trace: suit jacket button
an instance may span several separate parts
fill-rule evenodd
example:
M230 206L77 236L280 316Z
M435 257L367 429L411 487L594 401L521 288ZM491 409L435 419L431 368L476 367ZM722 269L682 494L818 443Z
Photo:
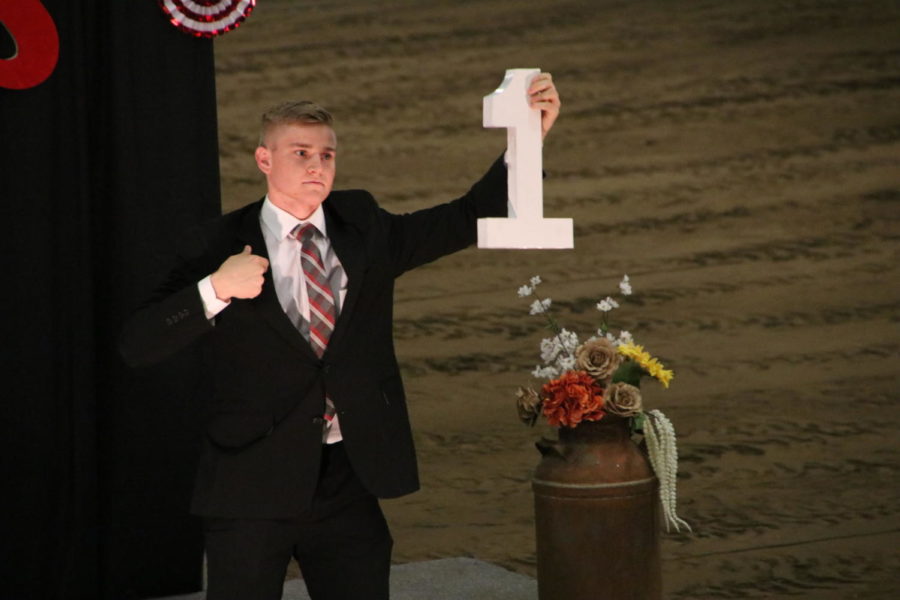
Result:
M313 417L311 420L313 424L320 425L324 424L324 419L321 417Z

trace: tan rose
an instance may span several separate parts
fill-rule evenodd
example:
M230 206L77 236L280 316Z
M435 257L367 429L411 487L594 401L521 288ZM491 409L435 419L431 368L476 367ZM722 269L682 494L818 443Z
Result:
M521 421L533 427L541 411L542 400L534 389L519 387L516 393L517 399L517 408L519 417Z
M611 342L604 338L598 338L584 343L576 349L576 364L577 368L590 374L598 383L602 383L612 376L622 361L622 357Z
M636 387L623 382L618 382L610 385L606 392L606 404L605 408L608 413L624 417L631 417L642 411L642 398L640 390Z

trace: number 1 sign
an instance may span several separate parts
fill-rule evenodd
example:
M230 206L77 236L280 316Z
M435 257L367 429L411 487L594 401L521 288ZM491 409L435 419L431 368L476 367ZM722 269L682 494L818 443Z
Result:
M531 248L556 249L573 248L573 220L568 218L543 218L542 142L540 110L529 107L527 92L531 79L540 73L540 69L508 69L501 85L483 100L483 125L487 128L506 128L508 132L506 161L508 170L508 218L482 218L478 220L478 248L526 249Z

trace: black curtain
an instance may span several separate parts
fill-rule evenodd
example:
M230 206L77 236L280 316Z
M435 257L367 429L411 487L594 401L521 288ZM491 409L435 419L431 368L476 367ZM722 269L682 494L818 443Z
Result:
M46 82L27 90L0 89L0 212L5 231L0 275L3 303L2 480L4 504L0 534L0 598L128 599L183 593L200 589L202 548L199 525L187 512L198 439L200 380L191 350L160 366L140 372L128 371L116 353L116 338L123 319L166 270L166 257L181 229L219 214L219 200L213 42L190 37L170 25L154 0L44 0L60 34L60 57L55 71Z

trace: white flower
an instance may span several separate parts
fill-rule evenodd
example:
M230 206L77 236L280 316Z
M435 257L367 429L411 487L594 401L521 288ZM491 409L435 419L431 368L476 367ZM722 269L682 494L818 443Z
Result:
M563 328L558 335L559 340L560 340L564 350L570 355L574 354L575 349L579 346L578 335Z
M550 306L552 302L551 298L547 298L542 300L535 300L531 305L529 314L534 315L546 312Z
M540 276L535 275L537 276L533 276L530 280L530 283L534 288L542 282Z
M606 299L600 301L597 305L597 309L603 312L608 312L614 309L619 307L619 305L613 298L608 296Z
M569 355L565 355L559 357L557 361L557 365L562 372L572 370L576 367L576 361L574 357Z
M541 357L545 364L550 364L559 354L563 349L562 345L557 337L553 338L546 338L541 341Z
M618 337L609 332L604 333L602 329L597 331L597 333L600 337L604 337L618 347L618 346L630 344L634 341L631 333L625 330L621 330Z
M632 294L632 289L628 275L626 273L622 280L619 284L620 290L622 294L627 296Z
M536 368L531 373L533 377L541 379L545 378L550 379L557 377L558 373L557 369L551 366L539 366L534 367Z
M517 293L520 298L528 296L533 292L533 288L530 287L526 285L524 285L519 288Z

